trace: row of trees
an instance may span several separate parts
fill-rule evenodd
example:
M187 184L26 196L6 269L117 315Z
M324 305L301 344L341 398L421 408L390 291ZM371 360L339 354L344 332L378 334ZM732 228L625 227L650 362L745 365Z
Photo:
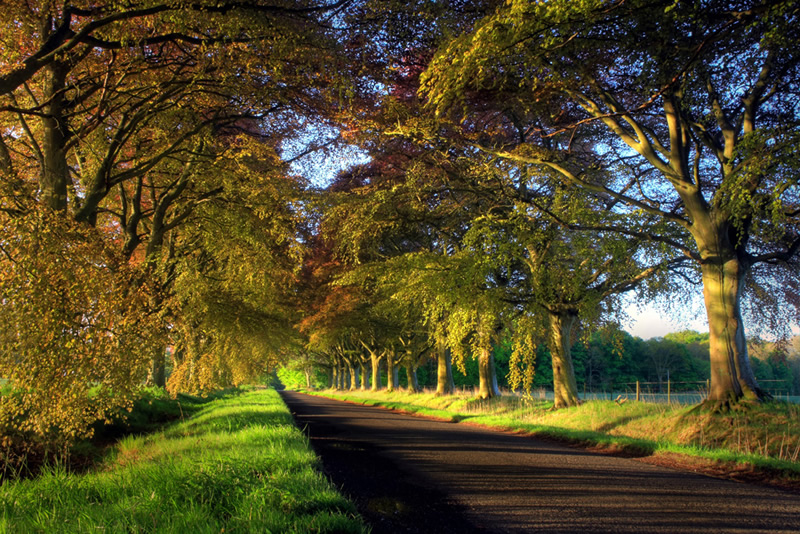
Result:
M597 332L572 347L575 374L579 392L616 394L635 391L635 383L640 382L641 391L666 394L668 387L674 392L687 391L705 391L710 368L708 335L692 331L684 331L646 340L623 333L621 347L608 332ZM800 395L800 338L796 337L787 352L777 349L774 344L759 342L749 346L755 376L773 395ZM277 377L284 386L295 388L373 389L373 376L369 366L365 366L367 384L363 380L362 369L357 362L352 370L345 365L335 371L316 362L296 360L278 369ZM378 370L379 386L375 389L435 390L438 386L438 360L431 354L416 368L416 383L412 367L401 364L390 387L383 360ZM546 390L552 388L553 379L550 353L546 347L538 347L532 388ZM509 343L499 343L493 351L499 388L509 388L510 362L513 349ZM477 361L470 359L465 362L464 373L457 371L451 375L456 389L471 391L479 382Z
M86 434L89 424L127 406L143 381L175 391L202 391L255 378L293 341L292 324L296 317L291 290L302 253L303 206L297 202L305 185L280 157L282 143L293 138L311 114L334 117L353 95L340 39L329 21L346 2L283 1L68 1L60 2L4 1L0 50L0 376L8 382L0 403L0 428L20 428L42 436L70 439ZM165 382L165 348L173 347L172 374Z
M763 398L747 354L743 310L758 309L757 322L780 334L797 321L798 273L798 50L798 6L795 1L759 0L719 2L628 1L390 2L366 0L158 0L29 2L13 0L3 7L7 23L0 34L0 374L9 384L0 401L0 424L73 437L127 403L142 380L177 390L199 391L253 378L281 358L297 358L323 367L388 365L390 377L400 364L413 370L434 355L443 393L451 387L452 368L476 359L482 398L497 394L495 347L509 343L511 385L533 385L536 354L548 346L557 407L578 403L573 342L620 321L620 296L635 291L641 299L676 299L702 285L709 321L711 398L720 404ZM309 152L330 150L338 142L358 146L370 161L344 170L326 188L313 188L292 170ZM165 348L174 354L169 381L165 381ZM339 139L316 139L316 133L333 131ZM286 147L308 146L289 155Z
M510 384L533 383L537 347L548 346L557 408L578 403L572 348L577 337L620 320L620 295L636 290L640 298L679 301L696 288L703 293L709 325L710 399L719 406L770 397L758 384L748 354L744 323L784 336L798 319L797 295L800 199L798 192L798 55L789 44L797 35L799 8L796 2L597 2L486 2L465 15L455 3L446 8L458 18L438 18L435 32L424 15L406 20L406 32L385 28L386 44L404 43L381 82L380 105L364 111L358 123L359 143L369 151L373 161L340 175L326 192L329 203L319 224L319 242L312 245L310 286L316 298L300 327L309 335L309 348L333 362L352 363L354 353L385 354L391 376L397 354L434 352L446 364L448 352L460 367L469 355L478 361L479 396L497 394L492 348L508 338L512 346ZM396 358L414 367L416 355Z

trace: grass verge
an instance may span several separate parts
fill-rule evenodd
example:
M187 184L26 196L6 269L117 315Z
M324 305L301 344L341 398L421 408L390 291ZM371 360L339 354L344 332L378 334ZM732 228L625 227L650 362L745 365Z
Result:
M156 433L124 437L110 455L91 472L70 475L62 468L46 468L34 479L5 482L0 488L0 532L94 533L103 532L214 533L227 532L315 532L358 533L367 531L353 505L336 492L329 482L316 470L317 460L304 435L294 426L290 413L273 389L231 392L206 404L185 420L173 423Z
M311 393L362 404L373 405L419 415L538 435L623 455L649 458L652 462L704 471L714 475L772 483L800 490L800 406L778 402L749 405L740 410L727 413L713 413L688 406L606 401L589 401L571 409L554 410L551 402L510 395L483 401L463 394L438 397L430 393L343 391L326 390Z

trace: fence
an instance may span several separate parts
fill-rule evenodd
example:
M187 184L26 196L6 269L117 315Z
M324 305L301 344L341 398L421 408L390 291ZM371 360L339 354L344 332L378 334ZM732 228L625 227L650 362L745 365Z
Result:
M621 400L654 403L687 405L700 403L708 399L709 381L699 382L675 382L669 380L661 382L635 382L619 384L613 384L608 390L600 391L587 391L579 392L579 397L583 400ZM777 400L800 404L800 396L790 394L786 381L778 380L760 380L759 384ZM542 389L531 392L534 397L544 400L553 400L554 396L553 392Z

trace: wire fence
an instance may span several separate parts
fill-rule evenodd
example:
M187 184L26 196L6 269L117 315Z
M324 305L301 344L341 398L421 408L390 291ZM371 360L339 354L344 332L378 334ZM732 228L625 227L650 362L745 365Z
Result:
M634 382L610 385L607 389L598 391L584 390L577 393L582 400L599 400L636 401L652 403L688 405L701 403L708 398L709 382L675 382L668 380L660 382ZM766 391L771 394L774 400L800 404L800 396L791 394L791 384L783 380L760 380L759 385ZM554 393L543 388L531 392L533 397L543 400L553 400Z

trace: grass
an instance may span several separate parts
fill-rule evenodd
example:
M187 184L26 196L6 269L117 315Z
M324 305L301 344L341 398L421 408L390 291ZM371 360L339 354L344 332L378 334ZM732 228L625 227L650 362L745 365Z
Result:
M122 409L107 422L99 420L92 425L93 437L66 445L58 440L53 440L21 430L7 419L0 431L0 482L10 479L31 478L37 476L45 465L59 465L71 472L86 470L102 459L111 445L128 435L149 433L158 430L168 423L189 416L220 395L225 395L224 390L205 397L179 394L173 399L163 388L142 388L130 411ZM0 396L10 392L6 389L0 391Z
M605 401L588 401L575 408L554 410L551 402L511 395L482 401L466 394L437 397L431 393L340 391L328 390L314 393L362 404L375 405L455 422L464 422L534 434L636 456L652 456L677 455L694 458L717 464L727 464L729 470L745 470L761 473L756 478L776 478L793 484L800 481L800 406L781 402L746 405L740 410L723 413L713 413L691 406Z
M178 533L318 532L355 533L367 531L352 504L341 496L317 470L317 459L310 449L306 437L294 426L290 413L273 389L230 392L197 408L191 416L150 434L124 437L103 462L84 474L71 474L58 467L45 468L37 478L5 482L0 488L0 532L94 533L139 532Z

